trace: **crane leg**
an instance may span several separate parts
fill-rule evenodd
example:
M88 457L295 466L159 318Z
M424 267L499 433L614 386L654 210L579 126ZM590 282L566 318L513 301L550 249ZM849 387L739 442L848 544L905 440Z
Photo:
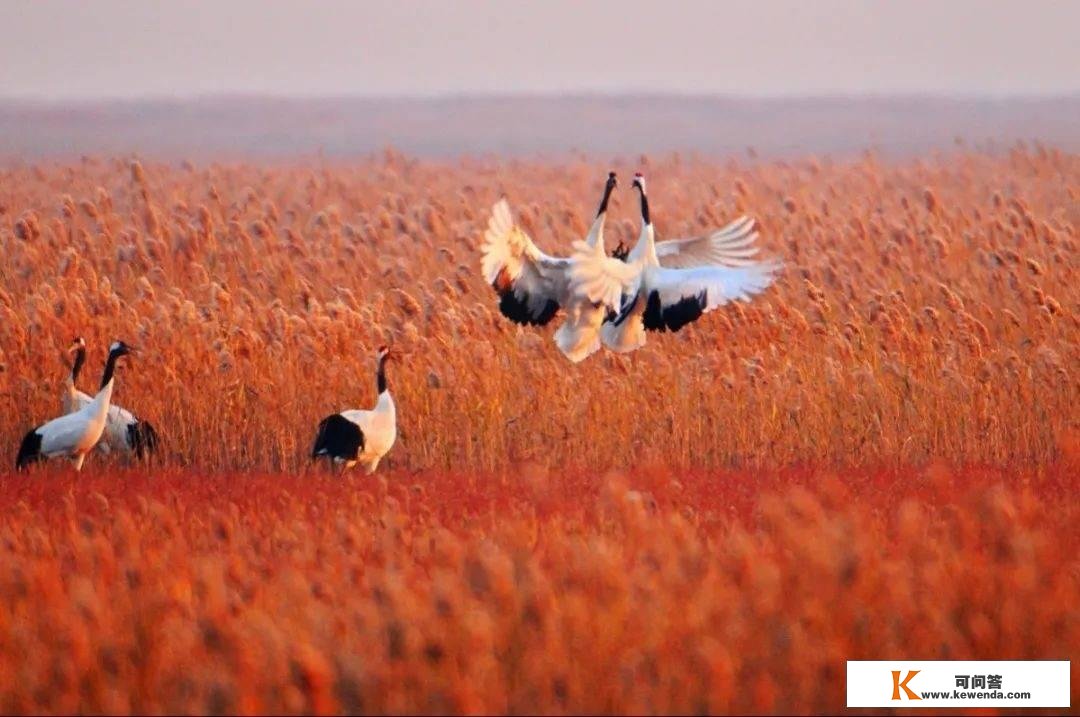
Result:
M85 459L85 453L79 453L73 460L74 467L76 471L81 471L82 466Z

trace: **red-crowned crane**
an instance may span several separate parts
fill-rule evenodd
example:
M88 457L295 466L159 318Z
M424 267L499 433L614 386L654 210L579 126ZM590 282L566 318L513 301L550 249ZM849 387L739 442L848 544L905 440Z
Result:
M605 316L619 307L622 285L610 272L621 270L622 262L605 254L603 236L610 195L617 186L616 174L610 171L596 217L585 239L576 243L580 250L575 257L553 257L541 251L523 229L514 222L507 202L504 198L494 205L484 238L481 267L485 280L492 285L499 297L499 309L504 316L517 324L541 326L548 324L562 308L566 317L553 336L561 352L573 362L580 362L600 347L599 330ZM580 279L576 287L570 287L570 270L575 269Z
M747 301L771 285L780 266L779 262L760 262L751 258L759 251L752 245L757 236L751 220L743 218L710 235L694 239L656 242L650 212L644 177L638 173L632 186L639 190L643 225L638 242L626 258L624 280L626 293L618 314L605 323L601 332L604 345L615 352L630 352L645 344L645 331L677 331L713 309L736 299ZM591 281L588 275L577 276L572 271L571 283Z
M326 458L345 470L359 463L363 465L367 474L373 473L381 460L394 444L397 433L395 404L389 390L386 375L386 362L396 355L386 346L380 346L377 352L377 401L372 410L346 410L328 416L319 423L316 437L311 454L312 459Z

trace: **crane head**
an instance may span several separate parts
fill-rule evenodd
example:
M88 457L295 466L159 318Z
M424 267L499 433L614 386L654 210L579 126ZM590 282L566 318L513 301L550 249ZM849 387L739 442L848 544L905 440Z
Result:
M118 357L128 355L134 352L136 350L121 340L116 340L110 347L109 355Z

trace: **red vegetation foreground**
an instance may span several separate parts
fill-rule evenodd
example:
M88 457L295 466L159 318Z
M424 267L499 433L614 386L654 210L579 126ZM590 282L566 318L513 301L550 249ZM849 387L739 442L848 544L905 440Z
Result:
M1076 465L1059 463L1029 470L923 468L897 471L671 474L661 469L607 476L525 467L504 475L388 474L380 479L279 476L63 472L0 477L0 712L15 712L724 712L838 711L844 707L845 660L896 657L942 659L1076 659L1080 653L1080 513Z

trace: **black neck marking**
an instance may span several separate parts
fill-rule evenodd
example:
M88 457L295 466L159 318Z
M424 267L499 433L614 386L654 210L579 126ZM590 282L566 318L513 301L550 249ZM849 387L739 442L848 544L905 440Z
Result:
M636 185L641 194L641 210L643 222L647 225L651 224L649 208L647 196L644 188L640 183Z
M115 352L110 352L106 363L99 390L104 389L105 387L113 378L116 362L122 354Z
M76 349L74 360L71 371L71 379L73 384L76 384L82 368L85 362L86 349L81 346Z
M606 212L610 196L616 185L614 172L609 174L602 199L597 214L598 217Z
M386 357L385 355L379 358L377 373L377 383L378 395L383 393L388 390L388 385L385 370Z

